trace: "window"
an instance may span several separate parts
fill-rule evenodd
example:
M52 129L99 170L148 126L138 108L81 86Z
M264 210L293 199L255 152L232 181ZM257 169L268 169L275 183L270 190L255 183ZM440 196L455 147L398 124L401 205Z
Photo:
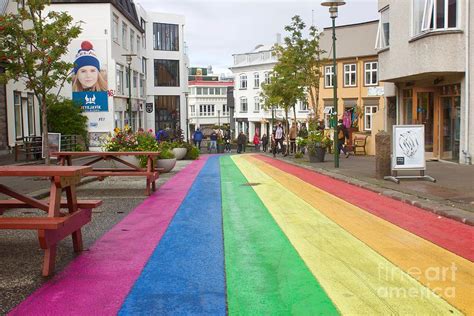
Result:
M199 105L199 115L202 116L214 116L215 114L215 105L211 104L213 105L205 104L201 104L203 105Z
M269 84L270 82L270 76L269 72L265 72L264 75L264 80L265 84Z
M345 64L344 67L344 86L348 87L352 87L356 86L356 64Z
M117 17L114 13L113 15L112 32L112 39L116 42L118 42L118 38L119 20L118 15Z
M372 130L373 122L373 116L377 111L377 106L365 106L364 117L364 128L366 131L370 131Z
M209 88L205 87L203 89L202 87L203 95L209 95Z
M157 23L153 23L153 30L154 48L155 50L174 51L179 51L179 26L174 24Z
M145 76L142 74L140 74L140 97L145 97L145 87L146 83L145 80Z
M260 87L259 73L254 73L254 88L257 89Z
M258 97L254 97L254 112L259 112L260 110L260 98L257 96Z
M325 66L325 87L328 88L333 87L334 73L334 66Z
M133 72L133 88L137 88L138 78L138 72L134 71Z
M135 34L134 30L131 29L130 32L130 52L132 53L134 52L134 48Z
M30 136L34 136L36 134L35 129L35 120L34 101L34 94L30 93L28 93L27 101L28 127L29 134Z
M22 110L21 97L21 93L19 92L14 92L14 110L15 130L15 134L17 139L22 138L23 136L23 125Z
M215 93L215 89L213 88L209 88L209 93L210 95L214 95Z
M203 88L199 87L197 89L197 95L202 95L202 89Z
M117 94L122 95L124 94L124 86L123 77L124 75L123 66L118 64L116 66L116 90Z
M380 12L380 16L377 34L376 45L376 49L382 49L387 48L389 47L390 39L389 8L386 8Z
M125 69L125 88L128 92L128 88L130 87L130 79L129 70L127 66ZM124 92L126 92L125 89Z
M308 102L306 101L299 101L300 111L307 111L308 109Z
M140 24L142 28L144 31L143 36L143 40L142 42L143 48L146 48L146 22L142 17L140 20Z
M179 129L180 119L180 96L172 95L160 95L154 97L155 109L155 130L165 129L168 128L174 130Z
M146 76L147 72L147 59L143 57L142 60L142 71Z
M330 128L331 118L331 117L333 114L334 107L332 106L325 106L323 111L324 119L325 128Z
M229 116L230 111L229 110L229 106L227 104L223 104L223 116Z
M247 99L246 97L242 97L240 100L240 112L245 113L249 112L248 111L248 106Z
M195 109L196 109L195 105L190 105L190 110L191 116L195 116Z
M240 89L247 89L247 76L245 74L241 74L243 75L240 75Z
M417 35L423 32L433 30L439 30L451 28L456 28L458 25L458 0L413 0L413 35Z
M140 55L141 46L140 42L141 40L140 36L137 36L136 39L136 49L137 55Z
M122 129L123 127L123 112L121 111L116 111L115 113L114 111L114 116L115 128L119 128Z
M155 75L154 84L156 86L179 86L179 60L154 60L154 71Z
M378 62L369 62L365 63L365 85L367 86L371 86L378 85L378 80L377 76L378 72L377 67L378 69Z
M127 24L123 23L122 24L122 44L123 48L127 49L128 33L128 28Z
M221 88L221 94L223 95L227 95L227 88Z

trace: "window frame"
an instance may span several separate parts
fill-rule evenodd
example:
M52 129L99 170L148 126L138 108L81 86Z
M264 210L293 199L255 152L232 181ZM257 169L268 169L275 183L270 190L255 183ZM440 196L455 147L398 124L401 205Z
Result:
M259 74L260 73L256 72L252 75L254 75L254 89L256 89L260 88L260 81Z
M364 86L378 86L379 84L378 72L379 68L378 65L378 61L367 61L365 62L364 63ZM371 73L370 78L371 78L371 82L373 81L373 73L374 71L371 65L371 70L367 70L367 66L368 64L372 64L370 65L376 64L377 66L375 71L376 73L376 81L375 83L369 83L367 81L367 73L369 72Z
M412 0L412 29L412 36L417 36L431 32L441 32L460 28L460 23L461 1L455 0L455 26L450 26L449 7L449 0L442 0L444 13L443 20L444 25L441 27L438 26L437 15L438 6L436 0L424 0L423 3L417 2L422 0ZM415 10L417 4L421 6L417 10ZM417 25L414 24L418 21Z
M241 97L240 100L240 113L248 113L248 101L247 97ZM245 103L245 110L244 112L244 108L243 106Z
M27 93L27 116L28 132L29 136L36 136L36 128L35 109L34 94L32 93Z
M247 80L247 75L245 74L241 74L239 77L240 90L246 90L248 86L247 83L248 83Z
M346 87L357 87L357 63L345 63L347 64L343 64L344 75L343 86ZM346 81L346 74L349 74L349 80L350 78L351 80L350 75L353 74L354 74L354 83L350 84L349 85ZM346 66L354 66L354 70L349 69L349 71L346 71Z
M117 63L116 66L116 93L120 95L124 95L124 66L122 65Z
M180 85L180 62L179 60L167 59L154 59L154 86L157 87L179 87ZM173 67L173 69L168 69L167 68L168 72L175 71L175 77L167 83L164 83L162 80L160 83L160 77L159 73L160 65L161 65L166 68Z
M390 47L390 8L391 7L387 6L386 7L379 11L379 20L376 41L375 49L380 50L386 49ZM385 35L384 24L388 24L388 39ZM387 16L387 23L384 23L384 14L388 15Z
M21 92L19 91L13 91L14 105L14 120L15 138L16 140L20 140L24 137L23 118L22 96ZM17 110L19 110L18 114Z
M253 112L255 113L259 113L260 111L260 97L256 96L254 98L254 108Z
M119 17L115 14L113 12L112 23L112 40L117 43L120 41L118 41L119 37L119 28L120 24L119 21Z
M180 51L180 43L179 24L165 23L159 23L153 22L153 49L160 51Z
M128 50L128 44L127 46L128 38L128 25L124 22L122 22L122 47L127 50Z
M373 127L373 121L374 123L373 117L378 111L378 106L374 105L364 105L364 130L367 131L372 131ZM375 113L373 110L375 107ZM370 124L368 124L368 121L370 121ZM369 109L371 111L366 111ZM370 117L370 120L367 119Z
M327 65L325 66L324 67L324 87L327 88L333 88L334 86L334 65ZM330 72L326 71L331 68L332 68L332 71ZM331 84L329 86L328 82L329 80Z

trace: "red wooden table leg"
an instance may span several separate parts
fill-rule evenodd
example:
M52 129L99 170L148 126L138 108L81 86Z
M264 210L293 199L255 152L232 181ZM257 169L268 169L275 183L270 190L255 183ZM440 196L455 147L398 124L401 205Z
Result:
M71 185L65 188L67 199L69 213L73 213L77 211L78 210L77 203L77 198L75 184L71 184ZM77 229L79 230L73 232L72 235L74 251L77 252L81 252L83 249L83 245L81 229Z
M45 250L42 275L44 276L48 276L54 272L55 265L56 249L56 245L53 245L46 249Z

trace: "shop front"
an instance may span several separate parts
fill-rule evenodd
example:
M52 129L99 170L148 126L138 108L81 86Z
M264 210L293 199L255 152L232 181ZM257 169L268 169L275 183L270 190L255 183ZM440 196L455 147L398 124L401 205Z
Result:
M423 124L425 127L425 159L459 161L460 139L460 108L461 110L460 84L453 84L436 87L412 87L402 89L401 94L400 124Z

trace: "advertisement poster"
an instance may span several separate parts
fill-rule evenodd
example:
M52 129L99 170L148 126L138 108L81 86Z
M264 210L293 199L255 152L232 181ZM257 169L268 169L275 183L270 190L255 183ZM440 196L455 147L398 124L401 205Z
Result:
M424 125L393 125L393 140L392 163L392 170L425 170L426 165L425 158L424 133Z
M106 54L106 40L74 40L71 44L75 53L74 60L74 65L72 81L72 99L80 105L84 112L108 112L108 88L107 75Z

